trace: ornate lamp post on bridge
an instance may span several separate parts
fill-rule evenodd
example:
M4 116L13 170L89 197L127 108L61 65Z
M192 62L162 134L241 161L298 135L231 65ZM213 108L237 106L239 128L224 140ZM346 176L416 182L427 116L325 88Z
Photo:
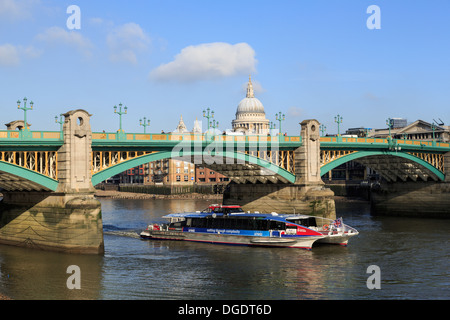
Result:
M272 130L272 129L276 129L276 124L274 124L271 120L269 124L269 129Z
M403 133L402 136L403 134L403 140L405 141L407 139L408 135L407 133Z
M321 131L321 135L324 136L325 136L326 130L327 129L325 125L324 124L320 124L319 129Z
M275 124L271 121L270 120L269 127L269 134L272 135L272 130L275 129L276 129L276 124Z
M276 120L279 121L279 136L283 135L282 134L282 129L281 122L285 120L285 114L282 114L281 110L280 112L275 114L276 116Z
M338 137L340 137L340 124L342 123L343 117L338 114L338 115L334 117L334 121L337 123L338 127Z
M140 121L140 126L143 126L144 128L144 135L146 132L146 127L149 126L150 126L150 120L146 120L148 119L145 116L143 119L143 123L141 118L139 121Z
M25 106L21 107L21 101L19 100L17 101L18 107L18 109L20 109L24 111L24 126L21 131L21 134L22 138L30 138L31 136L29 128L27 122L27 111L29 110L33 110L33 106L34 104L31 100L30 105L30 106L28 109L26 105L27 101L27 99L25 96L23 99L24 105Z
M214 118L214 111L212 111L211 110L209 107L205 110L203 110L203 117L207 118L208 131L210 128L210 118ZM210 114L210 110L211 112Z
M55 116L55 123L61 124L60 125L60 139L63 139L63 130L64 118L62 114L60 114L60 118L58 122L58 116Z
M435 124L433 122L431 125L432 132L432 136L433 140L432 141L432 145L434 146L436 145L435 132L436 128L437 128Z
M389 132L389 139L392 139L391 133L391 129L393 125L393 123L391 119L392 118L388 118L386 121L387 126L388 124Z
M119 129L117 133L117 139L121 140L126 138L124 130L122 128L122 116L123 114L127 114L127 108L125 105L123 113L122 111L122 103L120 103L119 106L119 111L117 111L117 106L114 106L114 113L118 114L120 119L119 121L120 125Z
M209 127L213 129L212 131L212 135L214 136L216 132L216 130L219 126L219 121L216 121L215 119L210 123Z
M215 118L210 124L210 127L214 129L218 128L219 124L219 121L216 122Z

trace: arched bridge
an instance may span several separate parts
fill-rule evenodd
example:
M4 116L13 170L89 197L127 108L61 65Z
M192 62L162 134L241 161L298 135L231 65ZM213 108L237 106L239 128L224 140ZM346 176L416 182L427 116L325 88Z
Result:
M412 195L399 203L402 208L413 199L420 199L414 210L421 206L428 208L434 206L438 213L448 214L449 203L448 190L450 159L450 147L448 143L382 139L331 137L319 137L319 123L315 120L306 120L301 123L301 132L299 136L249 136L190 134L148 134L117 132L113 133L92 132L90 125L90 115L84 110L73 110L64 114L64 126L60 132L32 131L24 128L20 131L0 131L0 187L4 196L0 206L0 243L34 247L69 252L100 253L104 252L101 212L101 205L94 195L94 185L118 173L147 162L164 159L178 159L202 165L222 173L236 182L224 196L223 203L231 202L243 205L244 210L276 210L280 212L296 212L334 218L336 214L332 191L322 186L321 176L339 165L352 160L361 162L374 169L387 180L393 182L407 181L416 185L421 181L430 181L432 190L426 193L407 190ZM389 199L381 198L379 204L394 203ZM438 188L434 188L436 181L445 181ZM388 186L404 185L399 183L393 183Z
M95 185L121 172L148 162L169 158L182 160L203 165L227 176L238 183L280 183L293 184L300 174L296 164L302 156L299 152L302 142L302 136L248 136L189 134L167 134L117 133L93 132L92 137L90 169L92 184ZM444 160L450 149L449 143L367 138L320 137L320 176L340 165L351 160L357 161L375 170L388 181L444 181L446 176ZM16 131L0 131L0 187L8 191L21 190L53 191L57 189L61 166L65 164L57 158L64 143L63 132L33 131L25 138Z

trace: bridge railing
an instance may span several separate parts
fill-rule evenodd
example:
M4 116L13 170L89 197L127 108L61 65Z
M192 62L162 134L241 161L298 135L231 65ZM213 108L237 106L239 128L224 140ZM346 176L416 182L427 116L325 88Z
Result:
M283 136L247 135L231 135L195 134L189 133L185 134L173 133L129 133L107 132L93 132L92 137L93 141L98 143L105 142L132 142L136 143L143 142L165 143L169 142L176 143L182 141L225 142L243 142L247 143L260 142L268 143L272 142L276 142L295 147L299 146L302 141L302 136ZM358 145L373 146L390 146L394 144L401 147L404 146L413 149L423 148L430 149L450 149L450 143L433 141L413 140L363 137L321 137L320 141L323 146L354 146ZM13 144L19 141L23 144L27 141L33 141L33 144L40 143L61 144L63 139L61 131L30 131L25 136L22 131L12 130L0 130L0 142L7 144Z
M231 135L221 134L217 135L207 134L195 134L163 133L159 134L151 133L144 134L144 133L122 133L122 139L119 138L120 134L118 133L98 132L94 132L92 136L92 140L115 141L119 140L126 141L171 141L175 142L182 141L221 141L228 142L226 141L241 142L290 142L301 143L301 136L276 136L254 135Z
M30 136L26 139L31 140L39 139L42 140L59 140L63 137L60 131L30 131ZM24 138L21 131L15 130L1 130L0 133L0 139L24 139Z
M411 149L448 149L450 152L450 143L439 142L435 141L412 140L402 139L376 138L364 137L359 138L351 137L320 137L321 145L326 146L330 146L334 145L337 147L341 147L347 145L349 146L362 145L370 146L371 145L375 147L385 145L383 146L389 147L395 145L395 146L404 147Z

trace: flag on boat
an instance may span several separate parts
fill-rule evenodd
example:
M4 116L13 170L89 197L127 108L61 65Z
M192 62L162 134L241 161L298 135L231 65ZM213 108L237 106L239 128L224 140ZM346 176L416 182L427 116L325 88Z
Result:
M341 227L343 224L342 218L343 217L339 218L333 221L333 226L337 227Z

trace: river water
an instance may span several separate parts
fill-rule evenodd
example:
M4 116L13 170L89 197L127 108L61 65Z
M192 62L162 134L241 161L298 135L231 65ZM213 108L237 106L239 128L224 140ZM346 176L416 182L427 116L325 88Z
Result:
M149 222L157 220L166 213L192 211L204 208L212 201L198 200L153 200L101 199L104 229L105 251L104 256L90 256L37 251L0 245L0 292L15 299L173 299L274 300L317 299L450 299L450 248L449 244L450 220L404 218L371 216L368 204L361 202L336 202L337 215L342 216L345 223L357 229L361 233L350 240L348 247L322 245L315 247L310 251L284 248L262 248L170 241L147 241L139 239L138 234ZM80 289L68 289L67 282L72 273L66 271L71 264L79 267ZM380 289L369 289L367 283L373 284L378 274ZM379 273L366 272L371 265L379 266Z

